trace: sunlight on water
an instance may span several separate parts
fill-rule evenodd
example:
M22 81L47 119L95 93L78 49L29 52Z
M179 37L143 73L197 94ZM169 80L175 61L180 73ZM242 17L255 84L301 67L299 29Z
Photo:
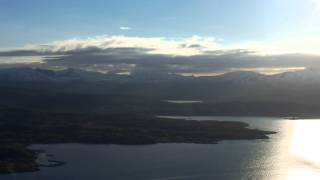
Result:
M288 176L288 180L318 180L320 179L320 175L319 172L308 168L298 168L290 170Z
M288 175L288 180L299 180L303 179L312 180L320 180L320 143L317 141L320 136L320 120L299 120L294 123L293 135L291 143L291 147L290 152L293 157L294 157L295 161L293 167L289 170Z

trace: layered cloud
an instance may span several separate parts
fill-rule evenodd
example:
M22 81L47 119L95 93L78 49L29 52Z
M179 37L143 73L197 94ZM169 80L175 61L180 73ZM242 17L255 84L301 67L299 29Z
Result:
M102 50L123 48L138 49L142 49L147 54L155 54L175 56L189 56L202 54L208 51L220 50L224 48L218 43L217 43L215 39L210 37L206 38L204 37L194 36L190 38L176 39L171 39L160 37L138 37L116 36L97 36L99 37L84 39L73 39L58 41L51 43L39 45L29 45L25 48L29 49L34 50L45 53L66 53L72 51L78 51L90 49L98 49Z
M77 68L106 73L126 74L146 72L151 73L171 73L189 75L213 75L240 70L260 72L266 74L272 74L290 71L302 70L306 67L320 67L320 60L316 50L320 47L320 39L312 38L308 38L281 40L269 42L247 42L234 45L226 45L211 37L203 37L195 36L188 38L182 38L144 37L112 36L99 36L94 38L82 39L71 39L43 44L36 44L28 45L23 48L0 51L0 64L5 65L12 64L22 64L47 68Z
M261 55L290 54L320 54L320 37L314 37L310 36L302 37L294 37L282 39L277 39L266 41L249 41L236 44L225 44L217 40L213 37L207 37L193 36L189 38L175 38L153 37L141 37L119 36L96 36L98 37L83 39L70 39L43 44L29 44L22 48L9 50L0 51L0 56L11 55L17 55L52 54L62 54L77 51L85 51L89 49L97 49L101 50L126 48L135 49L141 49L146 54L153 54L173 56L189 56L209 54L211 53L216 54L221 54L239 51L249 52ZM130 29L130 27L120 27L123 29Z

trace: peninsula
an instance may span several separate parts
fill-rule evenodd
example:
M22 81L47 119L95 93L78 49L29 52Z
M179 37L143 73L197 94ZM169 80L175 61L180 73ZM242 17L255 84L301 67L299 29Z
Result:
M0 111L0 173L7 173L33 171L38 170L38 166L35 160L38 152L28 149L26 145L33 144L74 143L97 144L111 144L134 145L140 145L160 143L186 143L215 144L222 140L266 139L269 135L275 133L270 131L265 131L254 129L250 129L246 123L239 122L209 121L198 121L171 119L164 119L146 115L132 114L102 114L80 113L59 113L37 112L19 109L2 108Z

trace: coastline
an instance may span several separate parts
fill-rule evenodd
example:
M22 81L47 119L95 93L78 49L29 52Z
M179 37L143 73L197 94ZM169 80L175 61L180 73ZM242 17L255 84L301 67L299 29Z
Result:
M104 144L127 145L147 145L165 143L179 143L202 144L217 144L223 140L245 140L264 139L268 139L270 134L274 134L277 132L267 131L263 131L255 129L251 129L247 128L248 124L244 123L234 122L209 122L217 125L221 123L226 123L230 126L233 126L232 130L239 130L238 134L232 133L233 134L227 133L224 137L218 134L215 138L213 135L206 137L206 136L195 133L194 136L190 136L164 137L159 138L155 141L140 141L136 143L128 141L119 141L119 143L102 143L104 142L96 143L93 142L89 143L85 143L80 141L76 141L72 143L91 144ZM29 145L16 144L12 145L8 144L2 144L0 147L0 152L2 152L2 159L0 159L1 164L0 169L0 174L22 173L39 171L41 167L49 168L62 166L66 164L64 161L48 159L47 163L40 163L36 161L40 153L46 153L42 150L30 149ZM71 143L67 141L63 142L49 143L49 140L48 143L42 143L44 144ZM10 154L4 155L3 153L7 147L9 150ZM39 143L40 142L35 142L31 144ZM19 158L11 158L17 156ZM13 153L12 149L16 150ZM125 137L129 139L131 137ZM47 157L51 157L49 154Z

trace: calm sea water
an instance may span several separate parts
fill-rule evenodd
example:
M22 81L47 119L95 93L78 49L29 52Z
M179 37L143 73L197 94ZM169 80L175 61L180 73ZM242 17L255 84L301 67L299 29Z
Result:
M187 119L206 120L214 119L221 120L241 121L250 123L251 127L275 131L279 131L268 140L238 141L224 141L219 144L215 145L181 144L162 144L142 146L95 145L68 144L48 145L34 145L33 148L47 150L49 154L54 154L53 159L67 161L67 165L54 168L42 168L40 172L0 176L1 180L21 179L26 180L119 180L125 179L132 180L178 180L182 179L203 180L252 180L299 180L304 179L309 180L316 179L320 179L320 146L318 140L320 136L320 120L288 120L276 118L256 117L187 117Z
M196 104L203 103L203 101L199 100L164 100L164 102L176 104Z

